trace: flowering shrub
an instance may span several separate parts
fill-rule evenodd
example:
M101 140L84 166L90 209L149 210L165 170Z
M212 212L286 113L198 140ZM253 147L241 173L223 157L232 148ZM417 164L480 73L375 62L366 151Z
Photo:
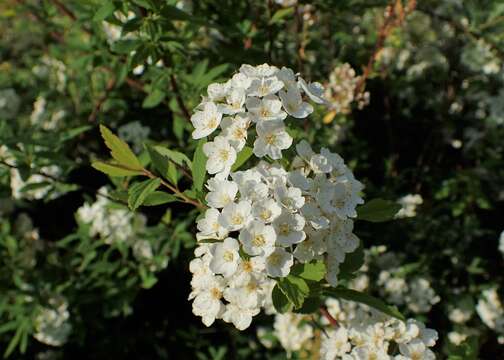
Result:
M0 348L5 358L60 359L64 358L257 359L499 359L503 357L503 184L503 59L501 5L492 1L377 0L371 4L355 0L301 2L296 0L254 2L125 0L115 1L8 0L0 4L0 299Z

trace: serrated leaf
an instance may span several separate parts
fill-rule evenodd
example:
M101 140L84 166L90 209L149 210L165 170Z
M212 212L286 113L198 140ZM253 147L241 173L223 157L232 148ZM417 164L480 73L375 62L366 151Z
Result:
M160 104L164 99L166 95L167 94L163 91L159 89L154 89L144 100L142 104L143 109L144 108L152 108Z
M373 222L382 222L392 220L397 213L401 209L401 205L389 200L378 199L374 199L361 206L357 207L357 220L363 220Z
M309 263L301 264L297 264L291 268L290 274L300 277L306 280L314 281L318 281L322 280L325 276L326 272L326 267L323 261L317 261Z
M165 192L159 191L155 191L151 193L150 193L145 199L142 205L145 206L156 206L173 202L179 201L179 199L173 195Z
M388 305L381 300L370 295L357 291L349 289L343 288L329 288L324 290L324 293L328 296L340 299L348 300L353 301L367 305L388 315L403 321L405 321L404 316L394 307Z
M131 150L127 143L122 140L111 132L108 128L103 125L100 125L100 131L105 143L111 152L111 156L121 165L126 168L130 170L137 170L142 171L143 168L140 162L136 156Z
M309 294L309 287L305 280L301 278L291 275L289 275L286 277L278 280L277 284L282 292L289 300L293 305L295 309L299 309L303 304L304 300Z
M246 146L237 154L237 158L232 166L231 171L236 171L250 158L253 153L253 149L247 146Z
M105 1L97 11L93 17L93 21L102 21L111 15L112 15L115 10L115 6L113 2L114 1Z
M162 181L158 178L154 179L150 179L140 182L134 184L129 188L128 195L128 205L130 209L134 211L141 205L142 205L148 195L152 193L158 188Z
M273 288L272 293L272 301L275 308L277 312L281 314L285 313L291 310L292 306L292 305L289 301L289 300L279 288L277 283Z
M91 165L94 168L110 176L115 177L119 177L132 176L141 175L142 173L141 171L128 169L118 164L102 162L103 161L93 161Z
M205 180L206 170L206 166L207 158L203 151L203 146L207 141L203 139L198 142L197 147L195 151L192 163L192 172L193 182L194 188L198 191L202 191Z

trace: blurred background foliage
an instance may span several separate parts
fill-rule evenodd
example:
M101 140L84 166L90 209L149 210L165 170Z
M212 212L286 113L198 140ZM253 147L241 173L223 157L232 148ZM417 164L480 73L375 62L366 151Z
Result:
M334 89L335 103L343 90L334 71L347 62L361 76L349 91L353 105L328 113L318 110L295 136L308 139L316 148L325 146L342 154L365 185L366 196L403 200L403 218L387 224L359 224L357 231L369 255L362 274L367 289L397 304L406 315L418 317L441 334L436 350L440 359L504 359L504 236L499 249L499 236L504 228L504 85L504 4L498 1L461 0L392 1L378 0L275 1L211 0L198 1L146 0L3 0L0 9L0 351L11 358L61 359L65 358L254 359L285 359L286 350L258 338L255 327L243 332L221 323L207 329L190 313L188 260L193 256L196 211L192 206L175 202L130 213L120 195L126 184L92 170L90 160L108 156L97 127L102 122L125 139L142 159L147 160L143 143L157 143L192 156L196 144L191 138L190 114L209 84L229 77L243 63L287 66ZM190 182L177 169L175 176L181 191L190 188ZM262 316L255 325L271 328L272 317ZM314 358L302 351L292 353L291 358Z

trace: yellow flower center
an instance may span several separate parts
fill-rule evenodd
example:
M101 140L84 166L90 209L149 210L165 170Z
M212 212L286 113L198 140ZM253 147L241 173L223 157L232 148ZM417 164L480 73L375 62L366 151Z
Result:
M241 215L237 214L238 215L234 215L231 220L234 225L241 225L243 222L243 217Z
M252 244L257 247L259 247L264 246L266 242L264 236L262 235L255 235L252 241Z
M290 230L289 224L284 223L279 226L279 231L281 235L285 235L289 234Z
M265 137L265 139L266 143L270 145L274 144L276 140L276 136L274 134L270 134Z
M220 157L222 161L226 161L228 160L230 156L230 152L228 150L222 149L221 149L219 153Z
M210 118L208 122L206 127L209 129L213 129L217 127L218 125L217 119L215 117L211 117L213 118Z
M222 293L219 289L214 287L215 288L212 288L210 292L212 297L217 300L218 300L222 297Z
M260 214L260 218L265 221L269 219L271 217L272 213L270 210L266 209L264 209Z
M232 251L226 250L228 251L225 251L223 255L223 259L227 262L232 262L234 259L234 255Z

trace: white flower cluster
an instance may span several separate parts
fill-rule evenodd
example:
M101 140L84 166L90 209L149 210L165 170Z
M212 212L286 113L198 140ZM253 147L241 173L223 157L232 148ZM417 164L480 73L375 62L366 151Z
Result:
M379 274L377 283L380 287L380 292L387 300L387 301L396 305L402 305L406 304L410 310L417 314L426 313L430 311L433 305L437 304L440 300L440 298L431 286L430 281L421 277L416 277L409 281L402 276L398 276L396 272L400 272L400 269L391 269L389 270L382 270Z
M51 178L41 175L42 173L51 177L58 177L61 173L61 169L56 165L52 165L48 166L40 167L40 174L32 174L27 180L23 180L17 168L12 168L10 174L10 184L13 199L19 199L38 200L44 198L52 188L51 184L54 182ZM25 188L29 185L32 188Z
M391 318L364 305L352 302L327 299L326 304L328 312L337 322L336 326L330 325L328 320L321 316L314 318L305 315L288 313L275 315L275 323L272 335L288 353L301 350L315 354L320 353L320 360L367 360L371 359L380 360L402 360L435 359L435 355L430 348L434 346L438 338L437 331L427 328L420 322L410 318L405 322ZM261 333L257 332L261 343L268 331L261 327ZM314 328L313 321L319 321L325 328L324 332L319 331L320 325ZM268 345L272 344L270 336Z
M59 297L54 297L48 300L49 306L41 309L36 316L34 321L35 327L34 337L42 343L52 346L61 346L65 344L72 331L72 326L69 321L70 315L66 299Z
M206 201L210 207L198 222L198 240L215 243L201 245L196 251L190 268L193 275L192 286L193 312L208 326L219 318L232 323L240 330L249 326L253 316L271 303L272 278L286 277L295 262L305 263L317 259L324 260L327 268L327 282L336 286L339 267L347 253L353 252L360 244L353 232L352 218L356 216L356 205L364 203L360 195L364 185L357 181L340 156L324 148L317 155L305 140L296 146L297 154L288 172L280 164L263 161L248 170L231 172L237 154L244 146L247 139L247 130L252 123L256 123L257 137L254 144L254 153L258 158L267 155L274 160L282 158L282 151L291 146L292 139L285 130L283 120L289 115L300 118L305 117L313 111L312 106L302 100L301 90L311 99L324 104L318 84L308 84L289 69L278 69L265 64L255 67L243 65L238 74L225 84L210 84L207 95L191 119L195 127L192 137L201 138L209 135L221 125L222 132L202 148L208 157L206 170L215 177L208 179Z
M396 218L407 218L416 216L416 210L417 206L423 204L423 199L421 195L417 194L408 194L398 199L397 201L402 207L396 215Z
M369 103L369 92L367 92L356 94L356 90L357 86L361 80L361 76L356 76L355 70L347 63L345 63L334 68L329 77L329 82L325 91L325 97L330 101L332 110L337 114L347 114L351 112L351 103L356 102L359 109L361 109Z
M86 203L77 210L77 216L83 223L91 225L89 231L90 236L98 236L102 238L106 244L126 242L133 242L135 235L135 229L137 231L145 226L146 220L142 214L134 213L125 208L114 207L108 198L108 191L106 187L103 187L98 190L99 195L93 204Z
M494 330L498 333L504 335L504 308L503 304L500 299L496 288L491 288L483 291L482 296L477 303L476 310L479 316L483 322L490 328Z
M274 160L282 159L282 151L290 147L293 141L291 136L287 133L284 122L288 115L298 119L305 118L313 112L313 106L303 99L303 94L317 104L329 104L323 97L323 87L318 83L308 83L290 69L284 67L280 69L270 65L264 64L255 67L248 65L242 65L239 72L224 84L214 83L208 86L207 95L196 108L191 120L194 127L193 138L198 139L203 138L211 134L220 127L221 133L210 142L205 144L204 151L208 158L207 167L208 174L217 174L220 179L227 177L239 151L245 146L248 135L248 130L254 123L257 134L254 144L253 153L260 158L267 156Z
M436 330L426 328L424 324L413 319L409 319L405 322L390 318L363 305L330 299L327 304L329 313L338 321L338 326L329 330L327 336L323 336L320 350L321 360L333 360L337 359L350 360L366 360L370 359L383 360L408 360L421 359L426 360L435 359L435 355L429 348L434 346L438 338ZM399 349L397 354L390 354L395 348Z

